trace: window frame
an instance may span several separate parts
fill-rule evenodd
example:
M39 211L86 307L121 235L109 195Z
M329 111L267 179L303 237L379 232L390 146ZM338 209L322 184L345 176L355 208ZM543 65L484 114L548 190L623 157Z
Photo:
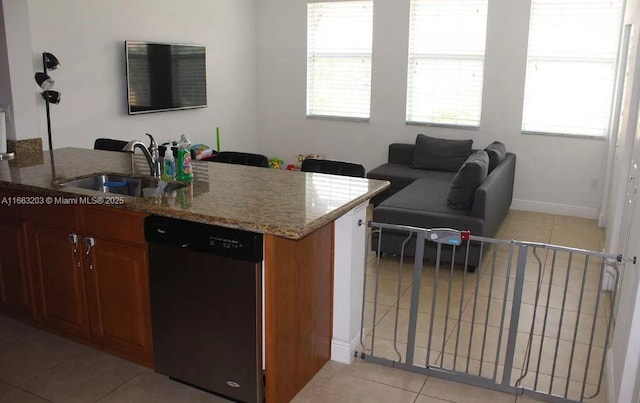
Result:
M420 24L420 18L416 15L421 3L426 3L433 0L411 0L409 22L409 37L406 97L405 114L405 121L406 125L413 125L478 130L481 124L484 95L484 77L486 54L486 41L488 25L488 0L476 0L477 5L474 5L484 18L480 23L483 30L481 49L453 51L422 51L419 46L413 44L417 41L415 29L416 25ZM481 64L480 69L471 69L481 76L474 81L478 88L471 103L477 102L477 108L460 109L460 104L464 102L464 97L451 98L456 107L455 115L445 122L446 118L438 118L434 112L429 116L424 113L420 116L414 111L419 108L414 104L413 97L420 92L419 87L415 86L415 65L421 61L434 64L438 62L454 63L467 60ZM457 69L456 85L460 86L465 84L463 73L465 68ZM438 0L444 5L450 6L453 2L449 0ZM463 116L469 112L472 114L471 119L464 119ZM431 98L432 103L439 100ZM462 1L459 3L469 3L469 1ZM425 119L419 119L424 115Z
M614 101L618 66L620 62L619 49L623 27L624 1L613 0L619 4L617 19L617 28L615 44L608 53L590 54L580 56L575 53L570 55L563 54L551 55L552 51L548 50L546 54L539 51L532 56L531 48L532 44L532 33L536 3L541 0L532 0L530 14L527 48L525 77L523 82L522 115L520 130L523 135L537 135L602 140L608 139L611 134L611 117ZM528 105L527 96L540 96L528 90L530 69L536 64L548 66L554 64L569 66L573 63L582 65L586 67L590 67L607 65L609 72L607 78L607 95L608 101L599 111L602 115L605 122L601 127L582 125L577 125L568 130L542 130L539 126L544 126L543 121L533 122L527 122L527 109ZM563 122L558 120L554 124L557 128L561 128ZM602 130L602 134L587 133L591 130ZM565 14L552 14L557 18L561 18ZM582 0L583 5L589 0ZM576 114L575 117L579 119L580 115ZM549 1L542 0L542 4ZM560 3L555 3L556 8ZM592 15L598 15L595 11ZM594 28L591 26L585 30Z
M373 24L374 0L358 0L324 1L311 1L307 3L307 25L306 74L305 113L307 119L333 120L342 121L369 122L371 117L373 54ZM312 47L311 8L318 5L329 6L347 4L356 7L360 5L370 8L369 32L364 36L368 37L368 42L362 46L362 50L367 47L369 52L355 51L349 52L335 51L324 51L316 47ZM331 61L343 59L355 59L350 65L357 66L357 60L364 60L368 65L368 72L365 76L365 81L368 77L368 82L365 86L366 101L357 105L366 106L365 116L357 116L361 111L354 109L346 111L337 107L328 113L322 113L322 109L318 107L318 99L314 97L316 88L313 84L319 82L314 70L316 63L311 59L321 59ZM345 86L346 90L353 93L356 89ZM350 96L349 100L358 99L358 96ZM330 99L334 106L338 99Z

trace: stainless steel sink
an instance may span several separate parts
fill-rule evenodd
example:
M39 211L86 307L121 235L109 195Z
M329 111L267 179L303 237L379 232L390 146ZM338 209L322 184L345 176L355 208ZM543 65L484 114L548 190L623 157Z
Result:
M106 193L119 194L137 197L143 197L143 188L157 188L159 180L149 177L133 177L116 174L105 174L101 173L60 183L61 186L94 190ZM178 189L187 186L187 184L181 183L169 183L164 192Z

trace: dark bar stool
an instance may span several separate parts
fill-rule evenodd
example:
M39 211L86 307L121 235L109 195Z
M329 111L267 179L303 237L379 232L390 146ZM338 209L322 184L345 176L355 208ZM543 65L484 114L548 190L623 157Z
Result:
M346 176L359 177L365 178L365 170L363 165L348 162L307 158L302 162L301 171L308 172L314 172Z
M269 168L269 162L267 157L263 155L259 154L229 151L223 151L218 153L213 157L206 161L227 163L261 167Z
M122 150L128 142L123 140L119 140L104 138L97 138L94 143L94 150L118 151L127 152Z

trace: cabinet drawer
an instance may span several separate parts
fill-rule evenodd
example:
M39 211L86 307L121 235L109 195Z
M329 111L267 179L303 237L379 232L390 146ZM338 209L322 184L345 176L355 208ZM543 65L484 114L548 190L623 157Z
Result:
M92 236L110 239L120 242L125 242L142 245L145 245L144 230L144 218L148 215L141 213L106 207L86 207L83 212L83 232Z
M33 223L52 228L56 228L64 230L75 231L78 225L78 219L77 215L78 207L74 205L34 205L25 207L31 220Z

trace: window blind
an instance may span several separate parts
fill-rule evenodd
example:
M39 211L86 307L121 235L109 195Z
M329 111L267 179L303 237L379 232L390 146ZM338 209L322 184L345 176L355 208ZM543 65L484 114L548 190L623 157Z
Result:
M368 119L370 115L372 41L373 19L373 1L346 1L338 2L308 3L307 49L307 116Z
M467 126L480 126L487 16L487 0L411 0L406 121L412 122Z
M603 137L607 135L613 91L621 18L622 0L532 0L522 128L523 132L534 132Z

